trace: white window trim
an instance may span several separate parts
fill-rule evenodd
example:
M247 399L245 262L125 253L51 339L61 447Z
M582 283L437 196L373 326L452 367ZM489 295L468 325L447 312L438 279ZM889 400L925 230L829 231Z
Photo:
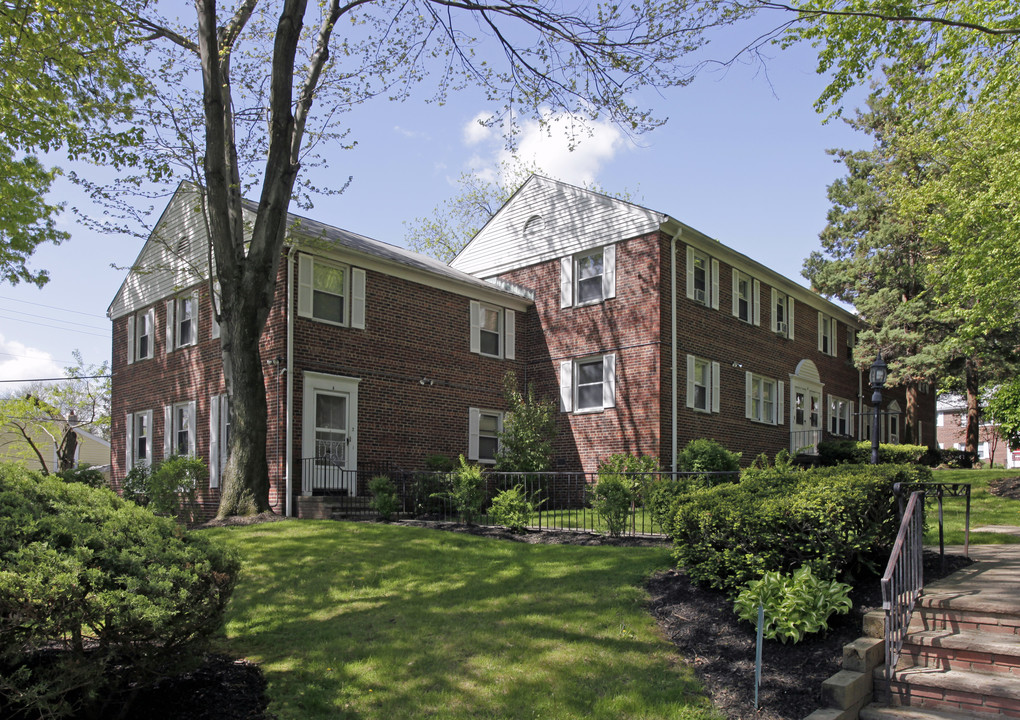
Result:
M561 298L560 305L562 309L595 305L616 297L616 248L615 243L601 247L603 257L602 298L582 303L575 302L577 297L575 284L576 274L576 265L579 259L599 252L600 248L593 248L570 256L560 258L560 280Z
M366 329L366 270L302 253L298 257L298 316L329 325L359 329ZM315 317L313 301L314 289L314 268L317 264L344 270L344 317L341 322Z
M732 274L732 312L733 316L746 323L760 326L760 281L733 267ZM740 303L739 285L742 278L748 281L750 295L748 299L749 307L749 316L746 320L740 317L739 307Z
M771 300L770 306L771 326L771 330L776 333L791 340L794 340L794 309L795 303L793 297L772 287L770 296ZM786 326L785 330L779 327L775 310L780 300L785 300L785 322Z
M616 353L610 353L602 355L588 356L572 360L560 361L560 406L561 412L572 412L576 414L597 413L616 406ZM602 396L602 403L601 407L578 409L577 396L577 381L578 374L576 370L577 365L599 360L603 363Z
M827 398L827 402L825 408L826 412L825 427L827 432L831 435L839 437L856 437L854 418L855 418L855 403L849 399L829 394ZM844 436L833 430L833 413L832 411L834 402L838 404L840 402L845 403L846 411L846 424L847 432ZM838 429L838 416L837 418L837 431Z
M138 412L126 414L126 445L125 466L127 471L132 470L135 466L135 425L136 419L140 416L146 416L146 425L148 429L148 434L146 438L146 459L144 463L146 466L151 464L152 460L153 442L153 413L151 409Z
M818 316L818 351L833 357L837 356L837 333L838 325L836 319L819 311ZM828 339L828 348L824 347L826 338Z
M515 327L515 312L510 309L506 309L472 300L469 305L470 321L470 351L487 357L511 360L515 359L516 332ZM494 355L482 352L481 347L481 334L483 318L483 314L486 309L495 311L500 314L499 343L498 353Z
M497 417L497 453L501 446L498 440L498 436L503 432L504 413L501 411L476 408L471 407L469 411L469 422L468 459L484 464L494 464L496 459L480 458L480 420L482 415L491 415Z
M720 376L720 363L688 354L687 361L686 407L700 413L720 413L720 387L721 383ZM695 406L695 393L696 365L698 361L709 363L709 384L706 389L708 396L706 400L707 408L699 408Z
M200 325L199 320L200 313L199 306L199 293L197 288L188 293L178 295L166 301L166 353L170 354L173 350L197 345ZM183 344L180 340L180 304L188 299L192 302L191 335L189 342Z
M704 252L697 250L688 244L686 252L687 282L687 297L699 304L719 310L719 261ZM706 284L705 297L701 299L695 297L695 280L694 265L695 255L705 259L706 271Z
M784 422L784 410L785 382L746 371L745 376L745 418L754 422L772 425L778 425ZM758 379L761 387L761 383L771 383L773 387L773 409L771 418L759 418L754 416L753 410L754 398L753 387L755 379ZM764 399L759 397L759 407L764 407Z
M127 332L128 336L127 351L127 364L154 358L155 323L155 308L151 307L127 317ZM147 325L149 329L147 354L141 356L139 349L142 329Z
M196 405L195 401L182 402L164 406L164 459L169 457L175 453L177 436L180 429L178 423L178 409L185 409L188 414L188 457L194 457L196 453Z

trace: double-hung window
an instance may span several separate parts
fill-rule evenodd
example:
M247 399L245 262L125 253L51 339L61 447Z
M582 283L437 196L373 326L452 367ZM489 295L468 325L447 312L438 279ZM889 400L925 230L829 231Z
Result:
M325 260L301 253L298 259L298 315L326 323L363 329L365 325L366 275L365 270Z
M687 407L697 411L715 413L720 412L720 364L715 362L687 354Z
M687 246L686 262L687 266L687 297L698 303L715 309L719 309L719 261L690 246Z
M561 285L561 308L596 304L616 296L616 245L607 245L600 248L589 250L561 259L560 281Z
M733 268L732 275L732 314L743 322L760 326L760 285L759 281Z
M582 413L602 411L615 406L616 366L616 355L611 353L574 360L562 361L560 367L560 394L562 411Z
M854 350L856 346L856 329L849 327L847 329L847 359L851 362L853 362L854 356Z
M745 375L745 417L753 421L770 424L779 424L783 422L783 415L782 406L784 391L784 383L748 372Z
M832 356L836 356L837 353L836 348L837 320L819 311L818 316L818 350L824 354Z
M128 336L127 359L128 364L153 357L154 332L155 316L154 308L148 308L128 317Z
M771 292L771 309L772 313L771 324L772 331L789 339L794 339L794 299L788 295L773 288Z
M198 290L196 289L186 294L180 295L167 301L166 306L167 313L166 338L166 352L170 353L173 349L197 345L199 326L199 297Z
M469 436L468 459L477 461L484 464L494 464L497 458L499 447L499 437L503 427L503 413L499 411L474 408L469 408Z
M152 461L152 422L153 414L151 410L146 410L140 412L128 413L126 417L126 470L130 470L135 467L149 466Z
M167 405L164 410L164 456L168 457L172 455L187 456L194 456L196 439L195 426L195 414L196 408L195 401Z
M828 427L830 434L838 436L849 436L853 435L854 431L853 419L854 415L854 403L846 399L830 395L828 396Z
M515 311L471 300L469 307L470 315L470 351L485 356L508 359L515 359Z

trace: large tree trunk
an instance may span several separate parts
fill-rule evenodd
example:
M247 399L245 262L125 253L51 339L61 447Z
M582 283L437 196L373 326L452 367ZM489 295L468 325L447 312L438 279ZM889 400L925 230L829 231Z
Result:
M919 416L919 389L916 383L911 382L905 386L906 408L905 414L904 431L902 442L905 444L913 444L920 435L918 431L920 419Z
M978 462L979 426L979 379L976 365L973 359L967 359L965 367L965 382L967 406L966 451L971 457L974 462Z
M60 471L70 470L75 467L75 457L78 439L76 434L70 426L65 427L58 452L58 463Z

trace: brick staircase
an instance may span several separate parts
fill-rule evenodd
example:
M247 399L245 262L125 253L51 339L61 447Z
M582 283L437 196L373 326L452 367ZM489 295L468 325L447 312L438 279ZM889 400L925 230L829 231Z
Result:
M866 636L844 647L843 669L823 684L822 694L829 707L814 712L807 720L986 720L993 718L1020 718L1020 545L971 548L976 563L926 588L915 607L899 663L890 681L885 678L883 631L884 612L870 612L863 623Z

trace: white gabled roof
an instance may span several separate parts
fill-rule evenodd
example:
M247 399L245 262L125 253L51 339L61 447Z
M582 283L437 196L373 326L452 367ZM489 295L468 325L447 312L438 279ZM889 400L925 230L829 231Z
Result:
M587 249L657 231L665 220L666 216L638 205L533 174L451 262L451 267L482 277L489 277L572 254Z

